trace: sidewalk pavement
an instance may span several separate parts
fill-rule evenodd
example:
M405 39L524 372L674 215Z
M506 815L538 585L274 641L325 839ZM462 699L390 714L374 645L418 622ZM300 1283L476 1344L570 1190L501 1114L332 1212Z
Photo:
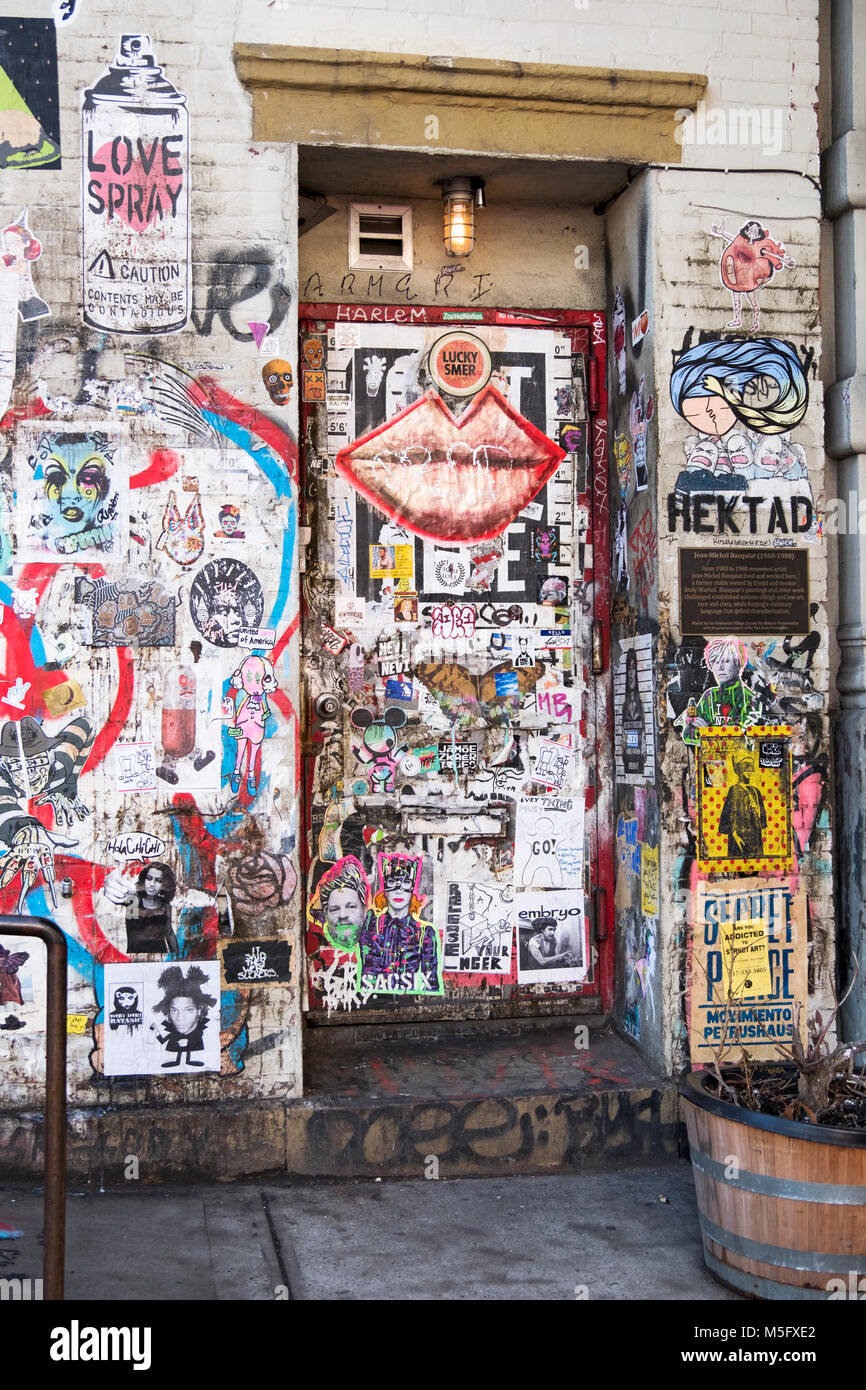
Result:
M722 1300L740 1300L716 1283L705 1269L690 1164L678 1163L601 1174L448 1179L301 1181L185 1187L128 1185L102 1194L71 1185L67 1205L67 1300L143 1300L432 1300ZM42 1193L31 1185L0 1183L0 1224L21 1229L21 1238L0 1240L0 1278L38 1278L41 1274Z

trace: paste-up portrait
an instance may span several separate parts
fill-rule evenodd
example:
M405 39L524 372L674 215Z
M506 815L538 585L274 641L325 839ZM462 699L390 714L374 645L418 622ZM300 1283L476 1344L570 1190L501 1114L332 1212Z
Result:
M20 432L22 452L17 469L19 559L66 561L121 559L123 548L124 495L119 431L109 429L88 430L57 429Z
M180 966L169 966L159 977L158 984L164 995L153 1007L153 1012L163 1016L156 1025L157 1041L165 1051L166 1059L161 1064L162 1069L205 1067L208 1041L218 1040L219 1018L210 1016L218 1001L217 997L203 992L203 987L210 983L208 972L196 966L191 966L184 972Z
M264 610L264 599L261 586L254 572L245 564L235 559L221 558L208 562L198 572L190 590L190 607L193 620L199 632L212 644L225 648L237 646L241 629L259 628Z

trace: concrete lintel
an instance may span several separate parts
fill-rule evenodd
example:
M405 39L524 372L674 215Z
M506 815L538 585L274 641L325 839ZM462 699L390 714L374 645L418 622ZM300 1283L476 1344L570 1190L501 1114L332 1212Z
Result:
M706 75L592 68L400 54L237 44L233 53L240 80L253 94L253 138L261 140L416 149L435 154L449 151L544 158L625 160L632 163L681 162L683 149L676 141L676 113L693 109L708 84Z

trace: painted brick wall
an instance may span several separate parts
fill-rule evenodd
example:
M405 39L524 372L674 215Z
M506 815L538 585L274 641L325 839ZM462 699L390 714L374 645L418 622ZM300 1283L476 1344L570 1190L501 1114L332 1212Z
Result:
M235 937L291 943L299 961L297 700L294 622L298 607L297 570L283 543L294 502L295 407L274 404L260 374L270 356L296 360L295 151L251 142L250 102L235 76L231 50L236 41L349 48L707 73L705 104L684 151L686 165L817 172L817 3L813 0L730 0L729 4L531 3L420 3L291 4L217 0L205 9L189 0L150 0L133 22L113 0L87 0L57 33L62 168L4 168L0 206L6 227L23 213L42 249L31 275L51 315L16 325L13 406L21 417L43 406L54 422L86 431L115 426L122 439L125 477L145 472L156 450L173 450L181 459L171 476L129 490L129 529L108 578L157 579L176 599L176 641L171 648L92 648L73 580L99 576L66 563L25 573L13 554L4 618L5 678L30 680L23 704L4 707L12 722L29 716L56 740L70 721L44 700L44 689L75 680L83 700L72 712L90 724L102 761L87 764L76 789L85 811L54 855L57 881L71 880L72 896L58 895L56 914L71 942L70 1043L72 1093L79 1103L300 1094L298 980L287 987L224 990L222 1076L112 1082L92 1067L105 1025L103 967L125 957L124 910L104 885L123 865L107 848L110 835L144 833L161 838L179 886L171 919L188 927L183 968L211 956L217 933L227 940L226 893L233 902ZM126 335L86 326L81 319L81 95L112 63L122 32L149 33L157 60L187 101L190 117L191 318L182 333ZM696 169L657 178L654 191L656 399L664 400L668 359L690 324L721 326L727 307L707 229L711 220L761 217L798 263L761 295L763 320L778 337L817 344L818 196L806 181L782 172L722 181ZM203 637L193 618L189 592L201 567L229 556L250 565L262 589L262 619L278 609L275 696L257 790L231 787L238 689L231 684L236 654ZM151 742L160 763L161 716L172 670L182 664L230 704L216 726L217 784L189 789L157 778L157 791L119 796L113 743ZM0 1031L5 1102L30 1105L42 1066L37 1001L26 1001L26 1028ZM205 518L204 548L188 569L158 544L172 487L183 514L196 495L196 478ZM11 417L5 421L4 499L8 510L27 469L33 434ZM668 410L659 419L659 503L682 451L682 422ZM820 829L806 870L819 920L830 917L826 844ZM664 970L668 1037L678 1029L681 960L671 936ZM222 500L242 500L246 544L231 551L216 537ZM803 434L814 495L820 496L818 385ZM825 997L830 938L825 931L813 953L819 997ZM22 884L19 843L3 893L5 910L14 910ZM827 689L827 624L822 616L814 684ZM27 911L52 910L45 875L32 884ZM58 820L24 807L18 790L11 809L58 833ZM826 571L817 545L811 575L817 602L825 599ZM192 433L165 404L169 395L194 410ZM49 0L31 0L27 19L51 19ZM265 355L257 349L251 322L270 328ZM731 141L732 115L748 136Z
M91 611L76 602L75 577L94 582L101 572L83 550L83 562L24 566L14 555L4 612L4 675L10 683L17 672L18 649L35 654L21 708L2 706L10 722L27 716L55 739L67 727L67 719L44 702L43 687L77 681L83 718L97 742L77 780L80 808L71 827L18 792L12 807L48 832L66 831L66 845L54 845L55 909L45 874L24 895L26 912L52 911L70 945L70 1098L79 1104L300 1094L296 631L298 610L294 395L288 405L273 403L261 375L271 357L296 359L294 147L260 148L251 143L249 105L232 68L231 46L236 32L236 6L218 3L205 12L189 0L148 5L135 19L97 0L57 28L61 168L3 169L2 223L11 223L26 208L28 225L43 247L32 267L34 284L51 313L19 328L13 406L22 415L48 410L37 422L37 436L6 418L3 483L7 509L28 475L28 450L38 436L39 426L119 431L124 479L152 470L128 489L128 532L103 562L105 580L133 586L132 618L121 597L100 588ZM121 33L147 33L168 81L185 95L190 118L190 320L181 332L120 334L82 322L82 97L115 60ZM210 1007L203 1069L181 1078L152 1058L143 1065L154 1073L121 1080L106 1077L99 1051L104 1036L165 1034L170 1014L154 1010L154 981L171 964L170 938L164 950L130 953L138 873L148 860L168 865L178 888L168 912L184 977L191 966L210 974L202 993L219 997L217 938L237 947L236 987L226 975L219 1005ZM42 1070L37 946L19 972L26 983L21 1004L11 994L5 1013L18 1011L25 1027L0 1030L5 1103L32 1105ZM239 701L250 692L231 677L254 652L274 666L260 764L254 788L244 774L233 785ZM234 575L254 576L245 601L238 587L228 601L234 607L216 642L200 630L191 598L197 575L231 590ZM196 681L195 749L171 762L164 715L176 698L178 670ZM119 745L142 741L153 746L156 791L120 794L116 762ZM122 965L143 986L141 1030L110 1028L114 985L104 967ZM174 607L173 640L166 646L137 645L147 639L141 590L134 585L155 581ZM266 988L259 952L291 947L291 984ZM132 860L108 846L112 836L157 836L164 848ZM6 835L3 910L14 910L23 881ZM93 646L93 625L127 612L126 629ZM172 493L188 529L160 542ZM244 647L230 631L240 623L273 630L275 638L246 635ZM242 540L227 536L221 508L236 505ZM111 242L115 280L124 259L124 235ZM30 4L28 17L51 20L51 4ZM260 353L253 333L268 332Z
M705 98L707 109L753 108L779 111L781 148L766 154L761 143L746 147L727 141L689 149L686 162L709 166L808 167L817 173L817 127L814 106L818 74L818 4L813 0L739 0L723 5L686 0L649 6L634 0L586 0L586 4L563 0L482 0L468 12L460 0L392 0L304 5L292 0L277 0L273 7L244 4L238 35L245 41L380 51L480 57L501 60L702 73L710 79Z

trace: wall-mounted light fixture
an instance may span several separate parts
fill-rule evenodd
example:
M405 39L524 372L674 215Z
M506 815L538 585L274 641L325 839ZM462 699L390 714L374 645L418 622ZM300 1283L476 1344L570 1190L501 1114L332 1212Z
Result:
M443 216L445 252L447 256L461 257L469 256L474 248L475 232L475 207L485 207L484 183L482 179L459 176L442 181L444 208Z

